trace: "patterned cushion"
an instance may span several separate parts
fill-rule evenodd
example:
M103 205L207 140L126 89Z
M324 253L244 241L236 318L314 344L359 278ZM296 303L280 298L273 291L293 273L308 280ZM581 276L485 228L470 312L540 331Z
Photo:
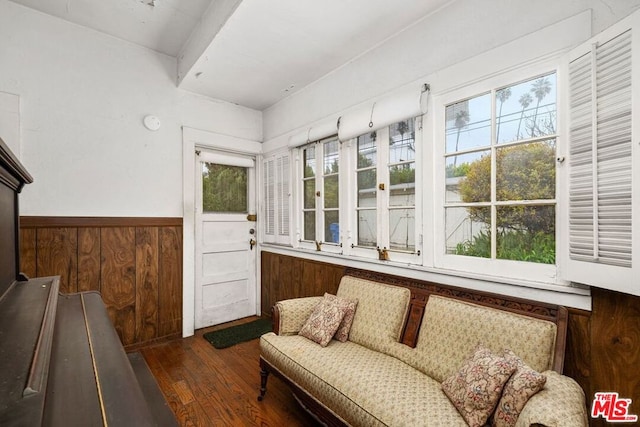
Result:
M503 392L495 412L492 419L492 427L514 427L520 413L529 399L543 388L547 378L542 374L530 368L514 353L510 350L505 350L504 355L505 359L509 360L516 364L517 368L514 373L504 386Z
M344 299L328 293L325 293L324 297L334 300L337 303L345 306L345 314L334 336L338 341L344 342L348 340L349 334L353 321L358 302L358 300Z
M551 322L436 295L431 295L426 306L415 351L402 355L408 363L440 382L457 371L467 356L473 352L479 342L495 353L501 354L505 348L516 350L523 361L533 369L541 372L552 368L557 325Z
M358 305L349 336L349 340L375 350L388 354L392 343L397 343L400 338L405 319L407 315L410 299L410 290L406 288L378 283L373 281L347 276L343 276L337 292L338 297L358 300Z
M314 309L322 299L323 297L317 296L315 297L297 298L279 301L276 305L280 314L279 321L279 335L290 335L297 334L308 319Z
M300 330L299 335L303 336L319 344L323 347L327 345L334 335L343 319L347 308L346 305L335 299L325 297L315 308L307 321Z
M496 355L482 346L478 346L472 357L467 360L456 374L446 379L442 384L443 391L449 398L470 427L483 427L492 413L501 395L503 387L516 368L515 362Z
M343 343L333 339L324 349L301 336L278 336L269 332L260 338L261 355L288 378L309 392L322 404L328 408L348 425L359 426L398 426L465 427L466 423L445 395L437 382L397 359L369 349L349 341Z

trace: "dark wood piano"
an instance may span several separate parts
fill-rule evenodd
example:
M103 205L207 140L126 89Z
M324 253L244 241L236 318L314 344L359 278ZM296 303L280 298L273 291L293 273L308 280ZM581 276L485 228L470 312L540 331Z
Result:
M127 355L111 322L99 293L88 292L66 295L59 294L59 278L53 277L28 279L19 273L19 229L18 196L24 185L34 180L0 138L0 426L177 426L176 421L142 356L138 353Z

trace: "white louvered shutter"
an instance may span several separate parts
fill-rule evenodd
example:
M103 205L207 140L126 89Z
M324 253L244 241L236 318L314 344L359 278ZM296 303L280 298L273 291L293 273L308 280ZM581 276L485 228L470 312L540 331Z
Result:
M290 191L289 187L290 183L290 168L289 151L267 155L263 163L263 184L264 220L264 242L269 243L290 244L289 229L290 231Z
M279 243L287 243L289 235L290 214L289 197L289 177L290 173L289 162L289 156L288 155L282 155L277 157L277 206L278 228Z
M638 139L637 120L633 114L638 115L638 74L640 68L637 64L640 26L633 27L640 16L637 12L570 53L569 62L569 89L568 194L568 264L562 271L566 279L580 283L640 295L638 230L640 226L638 204Z
M275 193L274 189L275 185L275 175L274 158L268 158L263 162L264 168L263 167L264 175L263 179L264 187L263 191L264 203L264 238L265 242L275 242Z

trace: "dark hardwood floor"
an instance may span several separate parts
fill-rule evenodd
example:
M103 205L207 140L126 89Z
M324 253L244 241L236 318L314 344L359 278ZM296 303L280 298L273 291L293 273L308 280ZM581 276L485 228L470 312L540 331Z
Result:
M200 330L193 336L147 347L140 350L148 364L178 421L183 426L273 426L288 427L316 425L312 417L299 406L287 387L276 377L270 375L267 393L263 402L257 402L260 384L259 365L259 344L257 339L219 350L210 345L202 336L206 332L256 319L253 317Z

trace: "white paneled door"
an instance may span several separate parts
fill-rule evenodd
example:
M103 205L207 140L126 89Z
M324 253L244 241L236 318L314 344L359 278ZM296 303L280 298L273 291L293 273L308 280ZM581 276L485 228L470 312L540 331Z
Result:
M196 251L195 328L201 328L257 314L256 259L255 185L254 158L199 150L196 153Z

